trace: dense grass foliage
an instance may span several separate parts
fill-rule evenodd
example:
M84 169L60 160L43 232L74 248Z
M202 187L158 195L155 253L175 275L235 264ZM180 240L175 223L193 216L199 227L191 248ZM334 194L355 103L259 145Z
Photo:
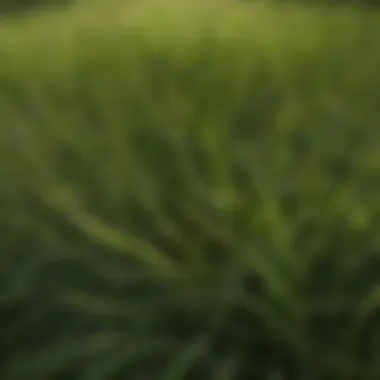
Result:
M225 3L214 6L130 6L122 12L77 12L0 25L0 253L0 379L5 380L194 380L372 380L380 377L379 275L380 181L380 76L380 16L342 11L279 10Z
M279 3L286 4L293 3L304 6L321 6L340 7L353 7L358 8L362 7L371 9L376 9L380 4L380 0L263 0L272 3Z
M54 8L61 8L65 6L73 4L73 0L0 0L0 16L18 15L27 13L33 11L37 11Z

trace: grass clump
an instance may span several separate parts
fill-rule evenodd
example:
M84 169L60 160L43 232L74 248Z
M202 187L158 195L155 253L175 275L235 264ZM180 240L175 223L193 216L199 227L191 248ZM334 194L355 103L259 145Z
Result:
M380 56L378 15L348 11L330 12L225 4L218 6L159 5L129 6L123 12L58 14L47 22L38 18L16 25L0 25L0 156L0 258L1 380L44 379L117 380L254 379L265 380L376 379L379 375L379 260L378 233L380 204L378 194L380 163L378 137L380 85L377 75Z

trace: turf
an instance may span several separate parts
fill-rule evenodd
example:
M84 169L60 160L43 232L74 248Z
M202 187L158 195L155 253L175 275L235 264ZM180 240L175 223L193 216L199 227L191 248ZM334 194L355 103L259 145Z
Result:
M120 380L249 380L370 380L379 378L379 259L378 236L380 205L378 194L380 167L379 139L380 59L380 15L367 11L224 3L154 2L113 7L84 5L61 12L46 11L29 17L5 19L0 23L0 253L1 380Z

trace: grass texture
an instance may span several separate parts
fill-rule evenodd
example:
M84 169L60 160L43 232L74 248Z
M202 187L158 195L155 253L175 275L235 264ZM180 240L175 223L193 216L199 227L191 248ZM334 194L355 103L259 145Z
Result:
M105 8L83 7L60 13L46 13L19 20L2 20L0 27L0 376L1 380L372 380L380 379L380 244L378 231L380 227L380 102L380 14L350 10L322 10L227 3L154 3Z

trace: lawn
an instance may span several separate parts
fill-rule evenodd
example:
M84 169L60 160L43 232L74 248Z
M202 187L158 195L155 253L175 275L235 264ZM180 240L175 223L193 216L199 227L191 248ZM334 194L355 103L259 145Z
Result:
M1 380L252 380L374 380L380 378L380 343L379 294L380 152L379 148L380 96L380 14L351 8L319 8L224 2L151 2L122 5L85 4L64 10L45 10L29 16L5 18L0 22L0 206L0 376Z

